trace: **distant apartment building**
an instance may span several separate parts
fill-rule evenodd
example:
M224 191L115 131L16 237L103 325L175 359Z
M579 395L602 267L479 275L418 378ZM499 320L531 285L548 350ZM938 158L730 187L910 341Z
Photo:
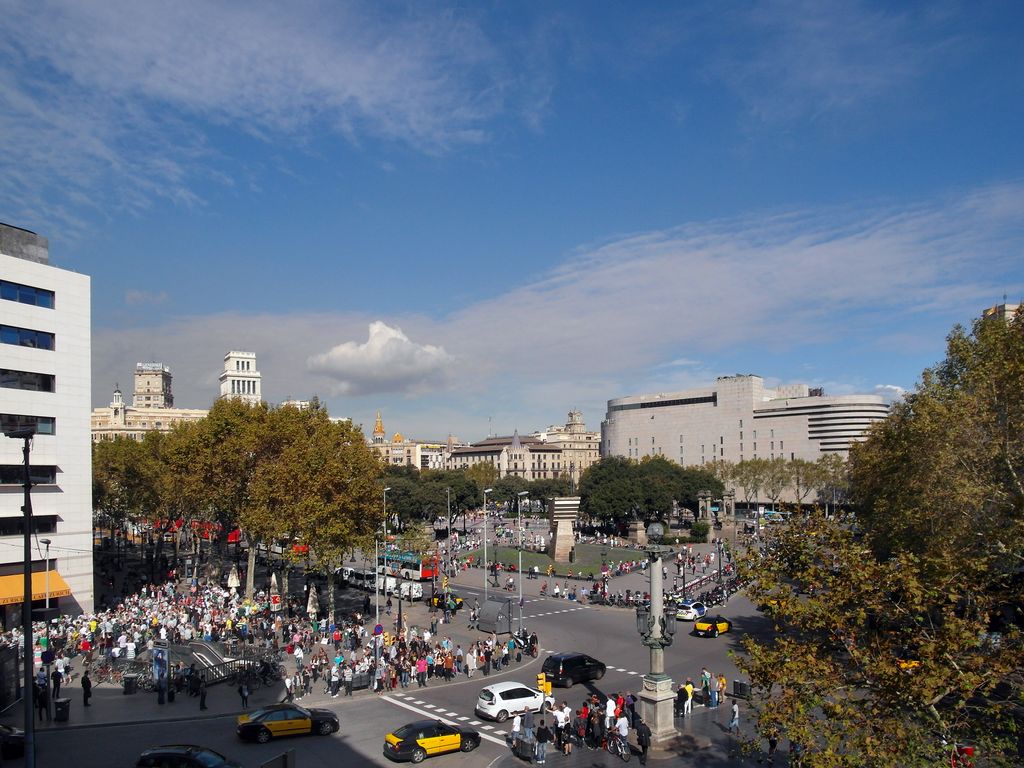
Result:
M380 411L376 415L374 430L368 443L369 447L380 456L383 462L390 466L408 466L423 470L441 470L446 469L450 452L457 444L454 437L450 435L447 441L420 441L407 438L399 432L394 433L390 440L386 436Z
M480 463L488 463L496 469L498 477L516 476L526 480L554 479L562 476L568 470L563 461L562 449L556 444L544 442L535 436L521 437L516 430L512 436L497 436L452 450L448 463L451 469L466 469Z
M631 396L608 401L607 413L602 425L602 455L619 456L639 460L646 456L660 456L683 465L702 465L718 460L737 462L754 458L800 458L813 461L826 454L846 455L852 443L863 440L869 427L887 416L889 409L881 396L868 394L825 397L823 391L799 384L767 389L761 377L753 374L719 377L713 387L674 392Z
M982 317L986 319L999 318L1008 322L1014 318L1021 305L1019 303L1015 304L1006 303L1004 296L1004 303L983 310Z
M535 438L546 444L559 447L562 453L560 463L565 475L575 484L587 468L600 460L601 432L587 432L582 413L576 409L569 411L565 426L551 426L546 429L532 433L531 437Z
M239 351L229 351L224 358L224 368L219 377L220 387L220 398L229 398L238 399L253 405L257 405L262 402L261 383L261 375L256 366L256 353Z
M93 409L91 416L92 442L112 440L118 437L141 440L148 431L168 432L180 423L200 420L207 415L208 409L172 408L174 401L171 369L162 363L151 362L145 363L136 363L132 404L128 406L119 387L115 386L112 399L108 406Z
M52 612L93 611L92 512L91 450L89 436L91 364L91 292L90 277L50 265L47 239L27 230L0 224L0 420L5 435L20 429L35 430L30 443L32 518L32 608L43 609L48 587ZM23 588L23 440L2 437L0 443L0 615L5 630L19 622ZM48 549L49 573L45 570Z

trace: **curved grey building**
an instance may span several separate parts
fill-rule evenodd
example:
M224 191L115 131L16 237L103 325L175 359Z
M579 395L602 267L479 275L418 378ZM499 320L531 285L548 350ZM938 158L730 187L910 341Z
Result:
M716 460L735 462L755 458L801 458L814 461L827 452L845 455L852 443L863 439L869 425L886 417L889 409L882 396L866 394L826 397L821 390L795 384L767 390L760 375L720 376L712 387L675 392L631 396L610 400L602 427L601 448L603 456L622 456L638 460L648 455L659 455L683 465L700 465Z

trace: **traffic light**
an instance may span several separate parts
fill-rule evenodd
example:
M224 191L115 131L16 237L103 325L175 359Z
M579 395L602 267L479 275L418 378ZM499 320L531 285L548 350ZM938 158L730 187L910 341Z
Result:
M443 591L447 592L449 588L449 577L446 575L442 577L442 587Z
M552 689L552 683L547 678L546 674L540 672L537 676L537 687L544 695L551 695Z

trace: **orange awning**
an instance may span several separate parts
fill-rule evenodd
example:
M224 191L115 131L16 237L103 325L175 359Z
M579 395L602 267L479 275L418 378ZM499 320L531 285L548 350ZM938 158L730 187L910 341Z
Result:
M23 598L24 574L0 576L0 605L7 605L21 603ZM50 570L48 581L49 596L52 599L71 595L71 589L61 575L55 570ZM47 593L47 571L32 572L32 601L45 600Z

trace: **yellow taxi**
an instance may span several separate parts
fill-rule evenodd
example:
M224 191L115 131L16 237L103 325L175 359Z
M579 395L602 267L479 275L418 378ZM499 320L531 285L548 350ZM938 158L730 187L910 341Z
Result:
M732 627L731 621L721 616L706 616L697 620L694 625L694 634L698 636L706 636L717 637L722 633L731 631Z
M296 735L329 735L338 731L340 726L338 716L330 710L316 708L308 709L292 704L279 704L263 707L241 715L237 717L236 733L242 740L254 740L260 743L267 743L271 738Z
M448 592L447 594L438 594L433 596L428 600L428 604L433 607L443 610L447 607L452 610L459 611L463 606L464 602L463 598Z
M456 751L471 752L481 744L480 733L470 728L447 723L440 720L423 720L406 724L385 736L382 754L393 760L420 763L427 757Z

